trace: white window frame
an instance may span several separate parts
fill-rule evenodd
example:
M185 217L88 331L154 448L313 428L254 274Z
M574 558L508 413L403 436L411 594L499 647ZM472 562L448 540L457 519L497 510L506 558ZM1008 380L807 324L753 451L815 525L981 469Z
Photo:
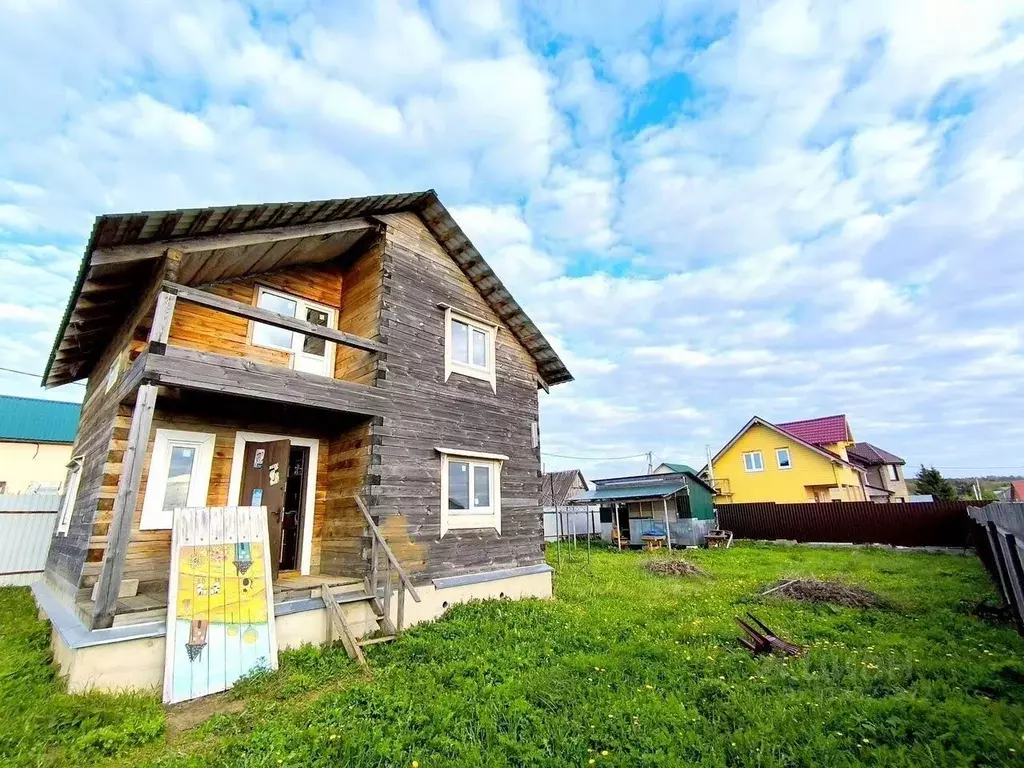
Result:
M743 453L744 468L747 473L755 473L764 471L764 465L762 452L758 450L756 451L749 451ZM758 465L760 466L754 467L752 462L748 462L747 456L752 457L756 456Z
M776 448L776 457L777 465L780 470L788 470L792 468L792 458L790 449L787 447ZM783 454L785 455L786 463L784 466L782 459Z
M453 372L486 381L491 384L492 391L496 393L496 339L498 331L498 325L489 324L477 319L463 314L449 307L445 307L445 381L447 382ZM487 335L487 364L483 366L477 366L452 359L452 328L453 320L468 326L470 330L469 359L472 360L472 331L477 330Z
M899 482L899 475L897 465L893 464L887 464L887 474L889 481L894 482Z
M337 330L338 314L336 309L287 292L257 284L256 307L260 307L260 299L267 294L296 303L296 319L305 320L306 308L324 312L328 315L328 329ZM295 370L297 357L304 354L302 347L305 334L292 330L292 345L288 347L256 341L256 325L269 325L254 320L250 322L249 340L252 346L289 353L289 367ZM333 378L334 374L336 345L332 342L325 342L325 362L326 370L322 375Z
M206 506L216 437L214 433L198 432L164 429L157 429L147 479L139 530L170 530L173 523L173 510L162 510L172 448L180 446L190 447L196 450L193 466L193 473L185 506Z
M81 475L84 464L84 456L80 455L74 457L68 465L69 472L65 485L64 494L62 498L58 517L57 534L66 536L69 531L80 484Z
M501 532L501 468L508 457L504 455L439 447L435 449L441 454L441 495L440 534L442 538L450 529L478 529L493 528L500 536ZM480 508L472 508L468 510L450 510L448 506L449 476L449 466L451 462L464 462L469 464L469 490L471 505L473 500L474 466L488 466L491 472L490 506L484 510Z

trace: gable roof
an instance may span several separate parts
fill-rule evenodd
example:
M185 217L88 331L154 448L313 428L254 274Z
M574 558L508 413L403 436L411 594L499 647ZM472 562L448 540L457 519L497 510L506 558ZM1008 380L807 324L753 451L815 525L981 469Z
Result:
M561 506L566 504L569 499L573 498L570 493L577 476L582 483L584 491L589 490L589 486L579 469L572 469L543 474L541 492L543 506Z
M815 445L831 444L852 441L852 436L845 414L776 424L776 426L807 443Z
M182 241L329 223L406 212L415 213L536 362L540 377L546 386L572 381L573 377L545 337L505 287L432 190L420 192L290 203L269 203L103 215L96 218L71 295L43 376L44 386L52 387L87 377L121 323L138 301L139 292L152 273L152 258L140 264L114 265L96 259L96 251L123 246L165 245L169 248ZM273 268L326 261L352 246L374 223L368 219L364 230L308 237L309 246L298 246L274 262ZM199 267L216 257L218 266L231 254L226 247L213 244L206 253L214 253ZM87 283L90 290L88 300L82 296ZM89 327L88 333L78 333L82 327Z
M796 440L800 444L827 459L837 462L854 469L859 472L863 472L862 468L817 444L809 442L797 435L755 415L718 451L712 459L712 464L716 461L737 442L739 438L755 425L760 425L785 437ZM706 465L702 471L707 470Z
M81 408L77 403L31 398L7 396L0 396L0 440L48 443L73 443L77 430Z
M663 462L658 468L662 466L666 467L673 473L687 473L696 476L696 471L688 465L676 463Z
M885 450L866 442L859 442L847 447L847 453L851 460L869 466L883 464L906 464L903 459Z

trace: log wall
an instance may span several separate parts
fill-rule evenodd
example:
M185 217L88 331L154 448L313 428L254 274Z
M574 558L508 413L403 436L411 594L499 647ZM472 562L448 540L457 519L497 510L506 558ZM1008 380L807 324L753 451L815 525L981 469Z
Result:
M542 563L543 527L540 499L540 455L533 443L532 428L539 414L535 363L414 213L380 217L388 228L383 260L384 286L381 333L388 346L384 375L376 384L389 393L395 414L373 424L374 456L371 468L370 507L394 552L415 581L480 571ZM494 529L452 530L440 538L441 462L436 446L509 455L501 472L502 527L500 536ZM496 341L496 393L488 382L454 373L444 381L444 312L439 302L500 325Z

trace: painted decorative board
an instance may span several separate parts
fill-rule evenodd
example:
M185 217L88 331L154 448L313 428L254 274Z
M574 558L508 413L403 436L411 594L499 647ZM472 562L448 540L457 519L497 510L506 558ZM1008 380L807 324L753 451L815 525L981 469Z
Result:
M167 704L193 699L228 689L242 676L258 668L276 669L278 664L268 543L267 513L265 507L201 507L174 509L163 700Z

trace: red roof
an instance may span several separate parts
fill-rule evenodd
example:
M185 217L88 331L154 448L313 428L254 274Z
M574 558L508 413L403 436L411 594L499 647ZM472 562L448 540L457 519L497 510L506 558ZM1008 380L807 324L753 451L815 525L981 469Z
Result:
M1010 485L1011 494L1009 499L1012 501L1024 501L1024 481L1013 481Z
M839 415L799 421L776 424L777 427L812 445L818 445L831 444L850 441L850 432L845 415Z

